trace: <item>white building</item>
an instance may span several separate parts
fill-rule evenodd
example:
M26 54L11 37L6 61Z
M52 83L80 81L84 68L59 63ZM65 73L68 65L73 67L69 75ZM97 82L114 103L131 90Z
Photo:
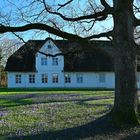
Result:
M68 41L64 40L52 40L50 37L45 40L35 40L29 41L18 50L11 56L9 58L6 65L5 69L8 73L8 88L29 88L31 87L44 88L50 87L48 88L114 88L115 84L114 69L112 59L106 54L100 51L86 52L76 53L74 52L75 48L74 44ZM110 43L106 41L98 41L92 44L99 45L105 43L106 45L110 45ZM43 55L46 54L50 54L54 55L57 54L56 57L48 56ZM138 86L140 85L138 77ZM65 54L67 55L62 55L62 53Z

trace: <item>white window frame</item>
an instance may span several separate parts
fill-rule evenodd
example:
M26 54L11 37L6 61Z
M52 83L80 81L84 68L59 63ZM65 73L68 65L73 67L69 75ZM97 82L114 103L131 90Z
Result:
M82 73L80 74L76 74L77 83L83 83L83 74Z
M42 83L48 83L48 74L43 74L42 73L41 78Z
M41 60L41 65L46 66L47 64L47 57L42 57Z
M15 82L16 84L20 84L21 82L21 74L16 74L15 77Z
M65 74L65 83L71 83L71 75L69 74Z
M52 65L54 66L58 66L58 58L56 57L52 57Z
M35 83L35 74L29 74L29 83Z
M104 73L99 73L99 83L105 83L106 81L106 74Z
M58 83L59 82L59 78L57 73L53 73L52 76L52 83Z

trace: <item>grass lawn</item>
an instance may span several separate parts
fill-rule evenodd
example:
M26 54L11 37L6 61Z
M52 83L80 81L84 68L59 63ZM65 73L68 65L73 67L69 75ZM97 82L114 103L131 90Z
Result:
M109 112L113 105L113 101L114 95L112 91L94 91L82 90L84 91L77 90L73 91L69 90L50 90L45 91L41 90L38 91L34 90L28 90L22 91L18 90L6 91L2 90L0 93L0 140L12 139L13 140L17 139L38 140L65 140L82 139L86 140L91 139L100 140L100 139L104 140L106 139L110 140L119 139L140 139L140 128L136 127L130 128L131 127L119 128L113 127L113 124L98 123L98 119L104 115Z

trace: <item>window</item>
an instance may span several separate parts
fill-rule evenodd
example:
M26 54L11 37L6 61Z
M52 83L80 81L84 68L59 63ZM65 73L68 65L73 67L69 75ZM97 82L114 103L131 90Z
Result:
M47 58L41 58L41 65L47 65Z
M49 49L51 49L51 45L49 43L48 48Z
M71 78L70 74L65 74L65 83L71 83Z
M105 75L106 74L103 73L99 74L99 81L100 83L104 83L105 81Z
M17 83L21 83L21 75L19 74L18 73L15 77L15 82Z
M35 83L35 75L34 74L30 74L29 77L29 83Z
M47 83L48 81L48 75L46 74L42 74L42 83Z
M52 82L54 83L58 83L58 74L52 74Z
M58 66L58 58L53 57L52 60L52 65L56 66L57 64Z
M83 74L77 74L77 83L83 83Z

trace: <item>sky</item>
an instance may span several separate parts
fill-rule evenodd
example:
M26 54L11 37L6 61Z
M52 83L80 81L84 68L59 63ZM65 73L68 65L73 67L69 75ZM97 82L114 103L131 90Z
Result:
M21 25L25 25L24 24L20 22L20 21L16 16L20 9L25 6L28 5L28 1L30 4L31 0L27 0L27 3L25 3L25 0L8 0L8 3L7 0L3 0L1 1L0 10L3 12L7 14L11 13L10 14L9 18L10 24L17 26ZM20 36L26 41L30 39L44 39L48 36L54 38L56 38L56 36L51 35L53 34L49 34L45 32L44 32L41 34L34 34L34 31L27 31L23 33L20 33ZM111 29L113 26L113 21L110 19L106 20L108 21L102 22L98 22L94 28L94 30L92 32L98 33L102 31L107 29ZM66 0L62 1L63 0L46 0L46 3L53 6L61 3L62 4L66 2ZM7 38L14 39L17 37L11 33L5 33L4 35L0 35L0 39ZM41 8L39 5L35 5L31 7L31 8L32 13L39 12ZM80 0L79 4L80 4L81 9L84 9L85 7L85 0ZM69 26L67 26L65 27L66 31L70 32L72 31ZM97 4L99 4L99 0L95 0ZM81 11L77 9L77 12L79 12ZM64 12L68 12L70 11L66 11ZM14 21L12 20L14 17ZM25 9L24 12L26 12ZM52 19L52 14L51 17ZM74 2L73 4L75 4ZM30 14L31 12L29 13Z

